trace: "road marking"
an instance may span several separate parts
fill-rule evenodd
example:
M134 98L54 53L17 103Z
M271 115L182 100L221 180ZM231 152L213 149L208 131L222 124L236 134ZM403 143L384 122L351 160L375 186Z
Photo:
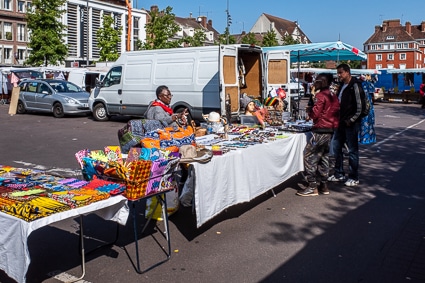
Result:
M92 283L92 282L81 279L79 280L77 279L79 278L65 272L62 272L58 270L56 271L50 272L46 275L53 277L53 278L58 280L61 282L65 282L84 283Z
M417 123L414 124L407 127L403 130L399 132L395 133L381 141L371 146L374 147L378 146L380 145L391 139L396 136L401 134L410 129L417 126L418 125L424 122L425 120L422 120Z
M78 168L71 169L73 168L71 168L47 167L43 165L35 164L23 161L14 161L12 162L17 163L35 169L40 170L46 173L54 174L62 176L80 176L82 171Z

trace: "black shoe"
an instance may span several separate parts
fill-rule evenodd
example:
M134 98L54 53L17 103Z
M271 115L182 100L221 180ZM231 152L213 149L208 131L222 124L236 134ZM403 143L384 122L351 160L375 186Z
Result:
M303 190L301 190L297 191L296 195L303 196L318 196L318 192L317 188L313 188L309 186L310 187L308 187Z
M327 184L327 182L321 182L318 188L318 192L321 194L326 195L330 194Z

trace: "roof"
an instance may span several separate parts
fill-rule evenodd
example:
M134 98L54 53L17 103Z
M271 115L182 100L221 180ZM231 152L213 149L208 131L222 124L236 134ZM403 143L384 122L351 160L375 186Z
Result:
M285 36L286 31L289 34L293 34L296 29L298 29L301 37L306 39L307 43L311 42L309 38L306 35L301 29L296 21L291 21L281 18L264 13L262 14L271 22L273 22L276 29L281 35L281 36Z
M375 31L373 35L367 39L364 44L375 43L400 42L404 42L415 41L418 39L425 39L425 33L422 29L422 23L419 25L411 25L411 34L407 33L407 28L401 24L399 19L394 20L385 20L381 26L375 26ZM411 23L407 22L406 24L408 25ZM387 38L391 35L391 39Z

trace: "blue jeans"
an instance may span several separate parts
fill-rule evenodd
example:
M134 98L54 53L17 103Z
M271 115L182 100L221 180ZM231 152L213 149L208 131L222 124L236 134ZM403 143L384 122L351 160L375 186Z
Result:
M358 136L360 128L360 124L361 123L357 122L348 128L345 124L340 124L339 128L335 131L334 136L332 142L332 151L335 158L335 171L334 175L338 178L345 175L343 160L344 156L343 151L344 144L347 144L348 148L348 152L349 170L348 178L358 180L359 154Z

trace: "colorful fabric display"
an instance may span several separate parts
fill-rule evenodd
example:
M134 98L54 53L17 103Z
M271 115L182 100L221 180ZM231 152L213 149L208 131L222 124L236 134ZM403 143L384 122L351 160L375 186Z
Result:
M139 119L141 120L130 120L127 125L118 131L118 138L122 153L127 153L133 147L140 147L140 142L147 132L153 131L164 128L165 126L161 121L155 120Z

